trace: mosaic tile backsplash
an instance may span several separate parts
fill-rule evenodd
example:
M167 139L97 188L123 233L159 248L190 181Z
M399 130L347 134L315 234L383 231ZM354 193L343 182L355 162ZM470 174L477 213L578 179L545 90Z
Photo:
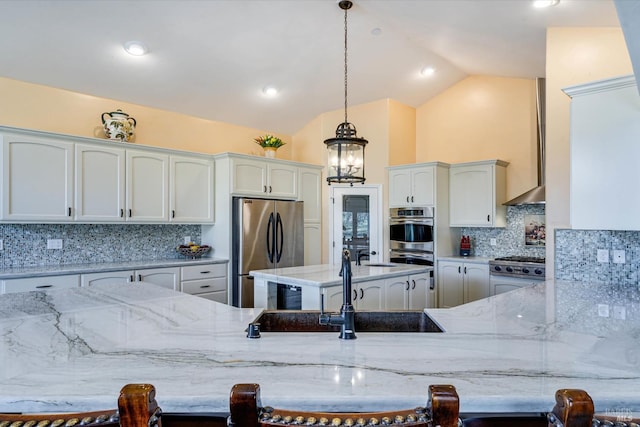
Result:
M636 231L577 230L567 229L556 229L555 234L555 278L559 280L568 280L610 283L620 285L638 285L640 276L639 272L640 262L640 232ZM623 250L625 255L625 263L613 263L613 250ZM598 262L597 255L599 248L608 250L608 262Z
M4 250L0 250L0 268L12 268L104 262L136 261L177 258L182 258L175 250L176 246L182 243L185 236L190 236L194 242L200 242L201 234L201 225L173 225L93 224L0 224L0 236L3 240ZM63 239L63 249L47 249L47 239Z
M507 206L507 227L501 228L464 227L460 229L461 234L471 238L471 255L475 256L492 258L504 256L518 256L545 257L545 246L529 246L525 245L525 216L532 215L545 215L545 205L526 205L524 206ZM491 245L491 239L496 239L496 246Z

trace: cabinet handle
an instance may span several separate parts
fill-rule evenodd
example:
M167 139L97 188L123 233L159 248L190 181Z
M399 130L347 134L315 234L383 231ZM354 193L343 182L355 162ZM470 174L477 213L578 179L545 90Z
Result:
M360 290L360 295L361 293L360 299L363 299L363 296L364 292L362 288Z
M407 202L411 201L410 200L409 196L407 196L406 199Z
M38 289L50 288L54 286L53 285L39 285L35 287Z
M172 210L172 218L175 218L175 210Z
M267 191L267 187L265 184L263 187L263 192L266 193Z
M412 289L415 289L416 288L416 284L415 280L412 279Z
M490 215L487 215L487 222L490 222Z
M203 289L208 288L211 286L209 285L201 285L200 288Z
M72 208L70 207L68 207L68 216L71 217L72 213Z
M354 293L354 297L353 299L354 301L357 300L357 290L354 289L353 291Z
M461 266L459 266L458 268L458 272L460 275L461 271Z
M132 209L129 209L128 212L129 219L130 218L132 217Z
M134 275L131 275L129 279L129 282L132 283L135 281Z
M464 269L464 273L466 276L467 272L467 268L465 265Z
M406 284L406 290L408 291L410 287L409 281L407 279Z
M142 281L142 276L140 273L138 276L138 281L142 282L140 281Z
M270 184L269 189L269 193L272 193L272 187Z
M208 271L201 271L200 274L208 274L211 272L207 270Z
M120 217L123 218L124 216L124 209L121 208L120 211Z
M414 196L411 196L411 201L413 204L414 200Z

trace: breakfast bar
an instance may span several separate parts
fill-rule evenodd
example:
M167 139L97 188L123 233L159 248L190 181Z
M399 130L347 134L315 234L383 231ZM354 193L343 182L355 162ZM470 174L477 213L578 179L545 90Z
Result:
M263 403L277 407L312 408L320 403L325 410L379 410L426 405L428 384L454 384L460 397L461 412L547 412L553 405L556 388L581 388L590 393L599 411L621 408L640 411L639 325L638 311L640 295L637 289L595 284L548 281L540 284L449 309L426 309L427 314L445 331L441 333L358 333L354 341L339 340L335 332L299 333L262 333L260 339L247 339L246 328L263 309L240 309L146 283L132 284L99 284L90 287L0 295L0 411L78 411L115 406L115 396L125 383L152 383L157 388L157 400L165 412L228 412L229 391L235 383L252 382L261 385ZM596 303L605 301L612 306L626 305L625 320L597 316Z

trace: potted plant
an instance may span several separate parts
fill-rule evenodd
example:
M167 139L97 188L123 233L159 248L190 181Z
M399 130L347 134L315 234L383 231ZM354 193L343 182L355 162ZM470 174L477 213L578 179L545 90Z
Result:
M286 144L279 138L272 135L266 134L268 135L261 136L254 139L255 142L263 148L266 157L270 157L271 158L275 157L275 153L277 149Z

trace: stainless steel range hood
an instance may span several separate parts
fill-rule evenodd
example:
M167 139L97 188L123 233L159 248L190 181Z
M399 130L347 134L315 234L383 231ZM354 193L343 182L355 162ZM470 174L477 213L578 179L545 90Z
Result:
M545 166L545 116L546 112L545 91L545 78L536 78L536 96L537 118L537 169L538 185L530 190L502 204L508 206L513 206L537 204L545 204L545 184L544 180Z

